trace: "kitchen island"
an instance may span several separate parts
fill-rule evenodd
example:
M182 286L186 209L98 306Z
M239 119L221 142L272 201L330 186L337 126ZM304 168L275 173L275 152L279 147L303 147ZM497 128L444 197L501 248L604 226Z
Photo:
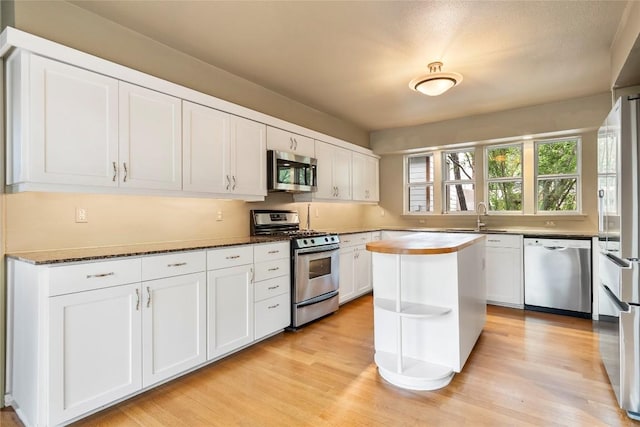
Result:
M434 390L447 386L456 372L460 372L484 327L486 316L486 290L484 270L484 236L475 234L417 233L398 238L368 243L366 249L372 252L372 263L374 302L375 361L382 377L398 387L417 390Z

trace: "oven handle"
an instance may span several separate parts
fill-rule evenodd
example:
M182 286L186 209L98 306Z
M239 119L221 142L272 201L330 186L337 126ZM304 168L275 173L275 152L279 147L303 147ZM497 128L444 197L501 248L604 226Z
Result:
M324 294L318 296L304 301L295 305L297 309L298 308L299 308L315 304L335 297L339 295L339 292L340 291L337 290Z
M629 304L626 303L621 301L611 290L607 285L601 283L601 286L609 298L612 302L620 311L624 312L628 312L629 310Z
M325 245L327 246L309 248L295 249L295 254L303 254L307 255L311 254L327 252L334 251L340 249L339 244L333 244L331 245Z

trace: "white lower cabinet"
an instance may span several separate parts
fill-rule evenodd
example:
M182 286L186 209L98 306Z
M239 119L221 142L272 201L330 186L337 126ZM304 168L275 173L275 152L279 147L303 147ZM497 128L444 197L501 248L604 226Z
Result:
M207 359L214 359L252 342L254 338L254 318L253 295L253 264L239 266L209 271L207 279Z
M289 242L280 242L278 243L259 244L254 246L255 272L254 305L255 339L258 340L282 330L291 324L290 279Z
M49 378L50 416L30 419L32 425L57 425L137 391L142 387L140 293L139 283L56 296L49 299L50 320L49 324L50 344L49 351L50 357ZM13 379L17 393L22 378L16 378L16 374L42 379L35 369L30 373L14 371ZM14 365L18 370L20 361L14 359ZM37 402L29 402L28 408Z
M524 304L523 281L523 239L521 235L504 235L488 234L486 238L486 269L487 301L491 304L523 308Z
M371 253L366 250L366 244L374 238L379 241L380 236L379 232L371 233L367 232L365 233L360 233L344 235L340 237L341 242L340 247L339 302L341 304L367 293L372 290L371 264Z
M200 272L144 282L142 286L142 299L143 372L143 387L147 387L185 371L206 361L206 273Z

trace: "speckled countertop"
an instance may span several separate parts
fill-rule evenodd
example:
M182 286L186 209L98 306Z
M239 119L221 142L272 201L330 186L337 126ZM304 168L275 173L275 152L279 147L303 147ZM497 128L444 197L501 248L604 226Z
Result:
M37 265L92 261L96 260L120 257L151 255L189 250L211 249L229 246L271 242L289 240L285 237L242 237L173 242L85 248L8 253L7 257ZM504 229L494 230L490 229L481 231L481 233L521 234L527 237L556 238L590 238L596 235L583 232L575 232L552 230L528 229ZM321 230L342 235L386 230L391 231L439 232L453 232L474 233L473 229L463 228L417 228L395 227L383 227L381 228L356 228Z
M282 241L289 239L281 237L244 237L200 240L130 245L122 246L112 246L85 248L41 251L8 253L7 257L37 265L98 260L118 257L139 256L168 253L177 251L211 249L229 246Z

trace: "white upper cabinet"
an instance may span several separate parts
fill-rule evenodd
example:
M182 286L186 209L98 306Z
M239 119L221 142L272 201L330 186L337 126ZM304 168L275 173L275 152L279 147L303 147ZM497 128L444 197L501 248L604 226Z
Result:
M315 157L314 142L312 138L307 137L269 126L267 128L267 148L270 150L274 150L288 152L307 157Z
M114 166L118 161L118 80L23 52L17 52L7 62L8 132L9 137L8 160L9 172L7 178L7 184L26 182L104 186L118 186Z
M183 121L184 125L183 136L183 188L187 191L191 191L245 196L249 198L266 196L266 125L210 108L184 101L183 106Z
M119 112L120 122L119 126L120 178L122 187L173 190L182 190L182 162L181 99L120 81Z
M351 200L351 164L352 152L348 150L329 144L320 141L316 141L315 146L316 156L318 163L317 167L318 175L318 188L313 197L318 199Z
M379 202L379 162L377 158L359 153L354 152L352 159L353 201Z

